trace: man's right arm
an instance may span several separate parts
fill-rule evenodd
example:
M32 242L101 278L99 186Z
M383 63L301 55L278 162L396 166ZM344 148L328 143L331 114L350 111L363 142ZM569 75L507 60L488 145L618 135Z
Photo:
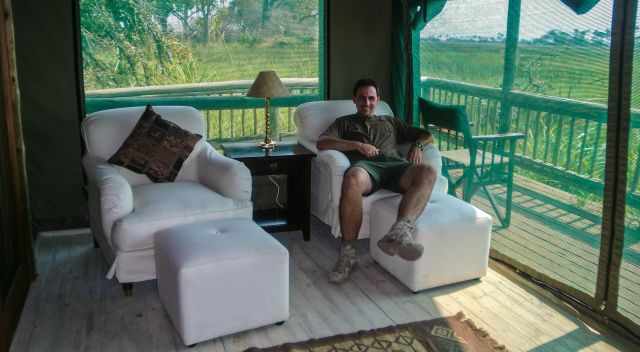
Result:
M331 149L342 151L357 151L363 155L368 157L372 157L378 154L379 150L373 145L360 142L342 139L324 135L326 136L321 136L317 142L317 146L318 150L322 150Z
M358 150L360 144L363 144L356 141L347 140L329 136L321 136L317 142L317 148L320 150L332 149L342 151L349 151Z

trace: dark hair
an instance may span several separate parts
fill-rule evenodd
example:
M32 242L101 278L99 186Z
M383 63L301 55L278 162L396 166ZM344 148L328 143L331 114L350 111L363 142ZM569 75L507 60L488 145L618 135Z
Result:
M352 95L355 97L358 90L362 87L374 87L376 90L377 95L379 96L380 94L377 84L373 79L367 78L362 78L364 79L359 79L354 85Z

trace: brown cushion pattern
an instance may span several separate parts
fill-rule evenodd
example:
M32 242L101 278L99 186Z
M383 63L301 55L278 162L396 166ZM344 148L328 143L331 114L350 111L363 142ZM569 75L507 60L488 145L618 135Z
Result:
M148 105L133 130L115 154L109 159L110 163L122 166L137 173L145 174L154 182L173 182L184 162L202 136L183 129L175 123L165 120Z

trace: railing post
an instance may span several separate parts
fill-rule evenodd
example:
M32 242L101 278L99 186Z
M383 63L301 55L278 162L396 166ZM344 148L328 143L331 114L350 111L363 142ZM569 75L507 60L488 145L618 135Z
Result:
M498 127L498 132L503 133L508 132L510 128L511 109L512 107L509 101L509 94L512 90L517 62L517 48L519 37L520 16L521 6L521 0L509 0L508 8L507 27L506 41L505 45L504 66L502 88L502 93L500 115L500 123Z

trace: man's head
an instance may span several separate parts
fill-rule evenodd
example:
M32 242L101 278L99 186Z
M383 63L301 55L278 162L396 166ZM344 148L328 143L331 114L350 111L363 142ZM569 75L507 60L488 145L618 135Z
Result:
M356 82L353 89L353 100L356 106L358 114L365 116L369 116L373 115L379 100L379 97L377 85L375 81L371 79L365 78L366 79L361 79Z

